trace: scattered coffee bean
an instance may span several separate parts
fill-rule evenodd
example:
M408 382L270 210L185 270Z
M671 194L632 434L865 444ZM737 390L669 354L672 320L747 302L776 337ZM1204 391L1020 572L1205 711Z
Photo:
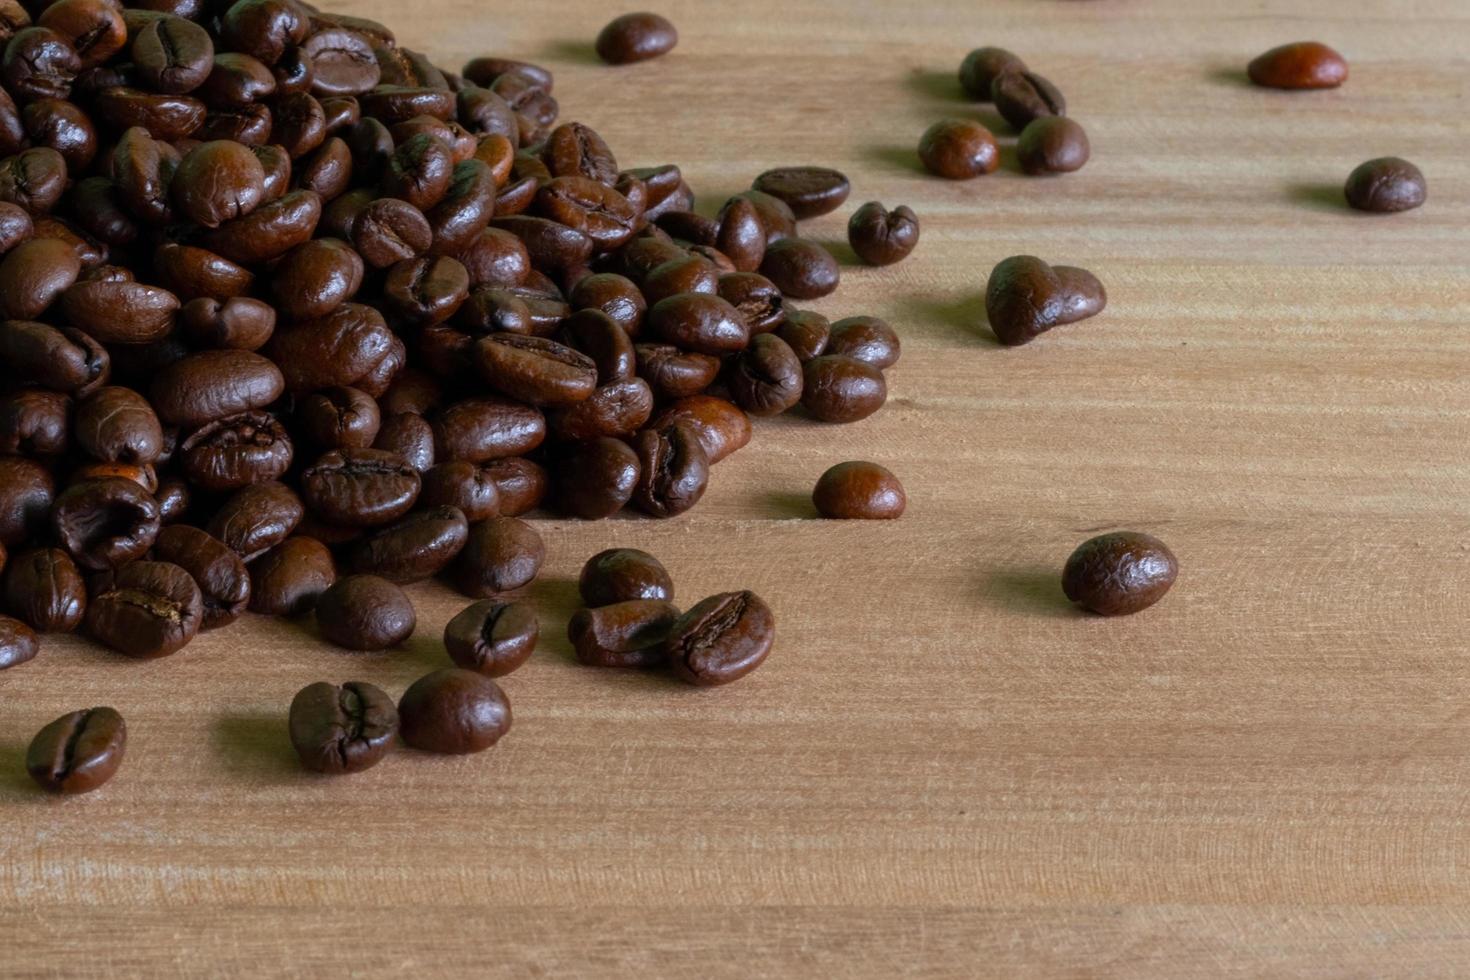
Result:
M1069 173L1081 169L1090 157L1090 145L1084 129L1073 120L1064 116L1041 116L1029 123L1021 133L1017 145L1018 162L1027 174Z
M1000 164L999 151L994 137L989 130L977 122L966 120L952 119L935 123L922 136L918 150L921 162L932 174L953 180L967 179L994 172Z
M872 415L885 403L887 396L886 382L881 370L869 363L841 355L825 355L808 361L804 367L804 379L801 404L814 417L824 422L841 423L855 422Z
M717 594L701 601L678 618L671 626L666 643L668 661L677 676L689 683L699 686L713 686L727 684L747 675L763 663L773 646L775 633L774 615L764 601L750 591Z
M906 495L898 479L887 469L875 463L859 461L850 461L837 464L827 470L818 481L813 493L813 502L821 516L836 519L896 519L902 515L906 506Z
M832 324L825 354L847 356L870 364L880 369L887 369L899 361L901 344L898 335L888 323L880 318L868 316L855 316L842 319Z
M596 607L634 600L673 600L673 583L664 566L653 556L641 550L629 548L617 548L603 551L594 556L584 565L579 578L579 593L588 607Z
M348 682L340 686L318 681L300 690L291 702L288 721L290 739L303 765L312 771L329 774L343 774L363 771L377 764L389 751L398 728L398 711L390 697L378 687L362 682Z
M894 264L907 257L917 245L920 233L919 221L914 212L906 206L900 206L889 212L880 202L872 201L861 206L849 219L847 234L849 243L859 258L870 265L883 266Z
M959 82L965 93L972 99L979 102L988 102L991 98L991 86L996 78L1008 72L1023 72L1027 70L1020 57L1007 50L996 47L983 47L971 51L962 62L959 71Z
M1342 85L1348 78L1348 65L1344 58L1332 48L1317 42L1296 42L1273 48L1251 61L1248 67L1249 80L1258 86L1290 90L1331 89Z
M579 662L591 666L641 668L662 666L669 659L666 643L671 628L679 616L679 610L667 601L653 599L635 599L578 611L570 621L567 633Z
M500 687L488 677L470 670L447 668L432 672L418 679L406 690L398 705L401 735L407 744L420 750L448 754L465 754L479 752L492 747L511 727L511 707Z
M111 707L97 707L68 713L42 728L32 740L26 752L26 769L36 783L49 792L68 795L85 793L97 789L113 777L122 763L127 741L126 725L121 715Z
M1055 326L1077 322L1095 315L1104 309L1107 299L1105 289L1095 276L1083 269L1064 266L1051 266L1035 256L1016 256L1001 261L992 272L987 286L986 309L991 328L1002 344L1013 346L1026 343Z
M830 294L837 289L840 279L840 270L836 260L828 250L815 242L792 237L782 239L768 245L760 266L760 272L787 296L797 299L816 299Z
M399 587L388 580L374 575L358 574L338 579L319 596L315 609L317 624L324 638L337 645L351 650L377 650L399 645L411 635L416 625L416 617L412 603Z
M847 198L850 191L850 182L845 175L834 169L812 166L793 166L768 170L759 175L752 184L752 189L768 194L785 202L799 221L826 214L838 208Z
M1345 196L1350 206L1363 211L1381 213L1393 213L1417 208L1426 201L1427 188L1424 176L1418 167L1406 160L1393 157L1386 157L1367 161L1353 170L1345 184Z
M465 516L457 507L443 506L410 514L398 522L364 537L351 546L347 562L352 571L377 575L396 583L411 583L431 577L450 563L463 548L468 538L468 523Z
M1000 114L1019 134L1035 119L1047 116L1066 116L1066 102L1060 91L1048 79L1029 71L1010 71L997 76L991 85L991 99Z
M595 46L598 55L608 64L621 65L647 60L666 54L674 48L678 39L677 31L672 23L658 14L642 12L621 15L606 25L597 37Z
M492 599L484 599L471 604L451 619L444 629L444 642L451 660L459 667L495 678L513 672L528 660L536 645L539 635L539 621L529 605L517 602L502 603Z
M1097 614L1110 616L1136 613L1156 603L1167 593L1177 577L1178 567L1176 558L1163 542L1149 535L1138 532L1123 531L1100 535L1085 542L1070 556L1063 571L1062 586L1068 599Z

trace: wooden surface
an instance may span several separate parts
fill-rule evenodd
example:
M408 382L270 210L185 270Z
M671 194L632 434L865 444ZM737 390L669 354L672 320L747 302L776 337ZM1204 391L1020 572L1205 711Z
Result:
M628 166L676 161L711 205L772 164L838 165L853 177L854 199L913 205L925 225L916 255L886 272L844 266L844 287L818 310L889 317L905 341L887 411L849 428L786 419L760 425L753 445L719 466L704 504L680 521L540 522L551 558L531 597L543 614L544 647L506 682L515 728L487 755L441 759L403 751L356 778L317 779L297 769L284 730L289 698L308 681L360 678L396 692L445 659L437 636L462 601L436 585L414 589L421 626L406 650L356 657L321 644L304 625L252 619L162 662L138 663L77 643L49 642L38 661L0 676L0 972L8 976L1027 976L1048 977L1463 976L1470 971L1470 643L1470 169L1463 0L1054 0L664 3L683 40L663 61L614 71L587 57L604 3L327 3L381 20L449 66L489 51L552 65L564 116L596 126ZM686 603L716 590L754 588L780 621L777 648L763 669L728 690L696 691L658 677L578 668L563 637L581 561L612 545L638 545L664 558ZM1087 170L1055 181L1022 178L1008 149L1001 173L949 184L918 173L912 151L921 130L946 114L994 116L958 101L951 75L967 48L1010 46L1062 87L1095 148ZM1162 535L1181 558L1179 584L1153 611L1117 622L1075 615L1058 593L1059 566L1082 538L1120 525ZM1012 351L993 344L979 300L991 265L1019 251L1092 269L1112 296L1105 315ZM28 784L20 760L30 734L60 712L103 702L120 708L132 730L127 760L115 782L88 799L45 799ZM882 461L907 483L910 512L892 526L815 520L807 494L824 467L849 457ZM1333 93L1285 95L1243 85L1243 65L1265 47L1311 36L1338 46L1353 65L1349 85ZM1429 176L1429 205L1384 219L1346 212L1336 190L1355 164L1384 153L1415 159ZM816 239L841 241L847 208L807 229Z

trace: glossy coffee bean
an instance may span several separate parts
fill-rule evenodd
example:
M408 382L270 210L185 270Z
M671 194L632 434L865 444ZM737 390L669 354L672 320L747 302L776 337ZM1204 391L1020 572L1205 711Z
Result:
M216 511L205 528L209 533L223 542L248 562L286 539L301 521L304 513L302 501L293 490L279 482L272 481L247 486L235 492Z
M156 374L151 385L151 401L161 421L167 424L188 427L200 426L219 419L263 408L281 396L285 387L282 371L271 361L247 350L210 350L192 354L168 365Z
M39 535L46 528L55 492L54 480L48 469L34 461L17 457L0 456L0 543L8 547Z
M770 332L779 327L786 317L786 303L781 290L765 276L755 272L736 272L720 275L715 293L733 306L745 321L752 335Z
M761 273L773 282L786 296L798 299L813 299L828 295L836 289L840 280L840 270L835 259L827 249L817 243L797 238L785 238L768 246L760 267Z
M408 202L390 197L378 199L367 205L357 216L351 227L352 245L367 264L375 268L385 268L403 260L414 258L427 252L432 243L433 231L422 211Z
M775 633L774 615L764 601L750 591L717 594L701 601L678 618L671 627L666 643L668 661L675 674L687 682L699 686L723 685L744 677L763 663L773 646Z
M953 180L967 179L994 172L999 167L999 151L994 137L989 130L977 122L959 119L950 119L934 123L923 135L919 144L919 157L925 168L935 175Z
M190 92L202 85L213 69L214 45L208 32L201 26L181 17L166 15L151 20L137 32L132 41L130 52L137 78L155 93L182 94Z
M887 392L885 380L881 370L866 362L839 355L824 355L805 363L801 405L815 417L824 422L847 423L861 420L875 413L886 402Z
M81 624L87 601L86 587L81 572L66 552L58 548L43 548L14 554L7 563L3 580L4 610L42 633L70 633Z
M718 214L716 235L713 244L732 261L738 271L751 272L759 268L766 246L766 232L758 211L754 203L745 198L734 198L727 202Z
M445 627L444 642L450 658L457 666L491 677L503 676L514 671L528 660L536 645L539 635L539 623L534 611L525 603L502 603L492 599L484 599L471 604L451 619Z
M683 293L696 293L713 294L717 292L720 272L711 262L699 255L687 254L662 263L650 270L644 278L642 285L643 294L651 306L667 298Z
M346 242L332 238L319 238L296 247L283 258L271 283L276 306L280 312L293 319L311 319L328 315L353 297L362 285L365 269L363 259Z
M811 311L788 309L785 321L776 331L776 335L786 342L803 364L824 353L830 338L830 322L826 317Z
M803 366L787 343L775 334L762 334L753 338L750 347L733 358L727 381L733 399L740 408L751 415L762 417L777 415L795 405L800 399L803 386Z
M662 16L652 13L631 13L617 17L606 25L597 36L595 48L600 58L609 64L620 65L647 60L666 54L674 48L678 39L677 31L672 23Z
M887 322L877 317L865 316L855 316L842 319L832 324L825 354L846 356L869 363L880 369L886 369L896 364L900 356L900 340L897 334Z
M73 400L65 394L41 389L23 389L0 397L0 453L39 457L57 456L65 452L70 444Z
M749 325L731 304L717 296L703 293L684 293L661 300L648 312L648 323L654 333L667 342L697 353L716 355L742 350L749 342Z
M559 506L566 514L586 520L596 520L608 517L622 509L631 499L641 474L640 458L637 452L622 440L604 437L576 444L567 448L555 464L555 495Z
M1023 344L1055 326L1077 322L1095 315L1103 310L1107 300L1105 288L1091 273L1075 267L1051 266L1035 256L1015 256L1004 260L993 269L987 285L986 312L992 329L1001 343L1011 346Z
M1067 559L1062 578L1063 590L1067 598L1093 613L1110 616L1136 613L1158 602L1175 582L1178 570L1177 559L1163 542L1152 536L1138 532L1122 531L1100 535L1085 542Z
M555 405L575 403L587 399L596 388L598 376L597 366L591 358L569 347L544 338L503 333L490 335L476 342L474 353L480 372L491 386L511 397L533 405Z
M32 321L0 320L0 362L4 363L13 379L57 391L80 396L107 382L111 371L111 358L101 344L87 334L70 327L58 328Z
M81 262L73 249L65 243L53 238L34 238L15 247L0 262L0 311L9 319L29 320L40 316L69 287L75 282L81 270Z
M695 395L673 401L651 421L650 428L660 428L679 422L689 424L697 433L711 466L748 444L751 436L751 423L746 413L730 401L710 395Z
M528 524L513 517L496 517L470 525L468 539L450 569L450 577L456 588L469 597L491 597L523 588L536 578L547 553L541 536Z
M34 658L39 650L39 641L34 630L22 621L6 616L0 616L0 670L11 668Z
M154 495L159 507L161 526L167 526L179 522L185 517L192 503L192 497L188 485L182 478L174 476L160 478L159 486Z
M115 569L142 556L152 546L160 527L157 504L149 493L132 480L116 477L78 481L57 496L52 512L52 522L58 540L82 567L90 570Z
M906 495L898 479L887 469L875 463L859 461L850 461L837 464L827 470L817 482L812 498L818 512L824 517L836 519L896 519L902 515L906 506Z
M1021 133L1017 146L1017 158L1025 173L1036 175L1074 172L1086 164L1090 155L1090 146L1085 130L1075 121L1063 116L1041 116L1029 123Z
M982 47L969 52L961 64L958 75L960 84L966 95L975 101L988 102L991 98L990 91L994 80L1002 74L1009 72L1023 72L1027 69L1021 58L1010 51L997 47Z
M684 351L679 347L663 344L637 344L635 348L638 375L647 381L650 388L657 397L665 399L677 399L701 393L713 383L719 372L721 363L718 357Z
M669 602L656 599L636 599L577 611L569 622L568 635L578 661L589 666L632 668L648 668L661 666L667 662L668 654L666 643L671 628L679 617L679 610Z
M1358 210L1377 213L1391 213L1409 210L1421 206L1427 198L1427 188L1424 176L1418 167L1406 160L1393 157L1386 157L1367 161L1353 170L1345 184L1345 196L1349 205Z
M149 464L158 459L163 449L163 433L158 418L146 399L131 389L119 387L102 387L77 402L74 419L74 433L78 447L95 459L110 462Z
M179 322L186 337L196 346L204 348L235 349L254 351L264 346L275 332L276 310L264 302L246 297L232 297L222 301L209 297L200 297L187 302L180 311Z
M206 297L222 300L243 295L249 291L254 280L253 272L204 248L167 242L154 252L154 267L161 283L174 292L183 300Z
M423 473L419 505L430 509L451 508L459 510L471 524L500 514L499 491L493 479L479 466L470 462L460 460L437 464Z
M654 517L667 518L686 512L699 502L707 487L709 478L709 462L698 432L688 423L677 422L658 428L645 429L633 438L632 447L638 458L639 473L631 501L640 509Z
M45 27L28 27L16 32L5 45L3 61L0 65L0 76L8 91L23 99L67 98L74 80L82 66L80 58L67 37Z
M366 379L392 355L399 342L376 309L357 303L345 303L323 317L306 321L275 332L266 350L275 364L279 364L284 388L294 392L305 392L338 385L350 385L371 393Z
M420 750L446 754L468 754L490 749L511 727L511 710L509 702L495 681L477 672L455 668L446 668L428 674L411 684L399 702L400 730L405 743Z
M251 594L248 607L254 612L274 616L298 616L313 609L322 593L336 581L337 575L335 563L329 549L318 539L302 535L287 538L250 562Z
M358 448L345 448L327 453L301 473L300 484L303 500L316 516L329 523L350 527L376 526L393 522L413 506L421 487L419 474L396 455L379 450Z
M230 416L204 425L186 437L180 447L182 470L193 484L205 490L230 490L277 479L287 471L293 459L294 447L283 425L273 416L259 411Z
M1251 61L1248 67L1248 77L1257 86L1290 90L1331 89L1342 85L1348 78L1348 65L1344 58L1332 48L1318 42L1296 42L1273 48Z
M543 467L529 459L519 458L503 458L486 462L481 468L481 473L494 483L499 497L500 515L515 517L539 507L549 492L550 477Z
M752 185L753 189L768 194L785 202L799 221L829 213L839 207L847 198L850 191L850 182L843 173L829 168L810 166L794 166L768 170L757 176Z
M412 413L402 413L390 416L384 420L373 443L373 448L396 454L421 474L435 464L435 442L432 425L420 415Z
M103 645L138 659L151 659L170 655L189 643L200 629L203 617L203 602L200 589L188 572L174 564L156 561L135 561L116 571L110 586L92 597L85 614L85 628L92 638Z
M113 777L122 763L126 748L127 732L123 718L114 708L96 707L69 713L48 724L34 736L26 752L26 769L35 782L49 792L67 795L86 793L97 789Z
M346 563L353 572L374 574L396 583L409 583L429 578L448 565L464 547L468 537L468 524L463 513L455 507L443 506L411 514L394 524L363 537L349 548Z
M323 637L331 643L351 650L377 650L399 645L411 635L416 625L416 616L411 602L399 587L386 579L375 575L358 574L339 579L321 594L315 608L316 621Z
M863 204L849 219L847 235L849 243L859 258L870 265L881 266L891 265L907 257L917 245L920 233L919 221L914 212L906 206L900 206L890 211L878 201Z
M592 608L635 600L672 600L674 591L672 580L663 565L653 556L641 550L629 548L616 548L600 552L587 561L579 575L579 592L585 604Z
M1028 71L1004 73L996 77L991 86L991 99L1000 114L1019 134L1035 119L1047 116L1066 116L1066 102L1060 91L1050 81L1039 75Z
M180 302L173 293L161 287L123 280L84 279L69 286L58 296L58 306L70 324L104 344L145 344L164 340L173 328Z
M307 434L316 445L329 449L372 447L381 425L381 416L377 401L358 389L339 385L316 392L303 399L298 410L298 417Z
M318 681L300 690L293 699L288 714L289 737L304 767L312 771L334 775L359 772L376 765L389 751L398 729L398 711L390 697L378 687L362 682L348 682L340 686Z
M127 44L127 29L121 10L102 0L63 0L52 4L41 11L37 23L56 32L67 39L75 49L82 69L94 68L104 63Z
M161 529L152 551L156 560L173 564L182 568L193 578L201 593L203 611L199 629L206 631L222 627L235 621L247 608L251 593L249 573L240 558L222 542L200 529L185 525L175 525Z

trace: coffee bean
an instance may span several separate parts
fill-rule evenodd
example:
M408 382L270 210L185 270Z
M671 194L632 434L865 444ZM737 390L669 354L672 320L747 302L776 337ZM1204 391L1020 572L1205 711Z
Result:
M250 271L206 249L173 243L165 243L154 252L154 266L161 283L185 300L201 297L223 300L243 295L251 289L255 277Z
M434 465L422 475L422 488L418 502L422 506L432 509L446 507L458 509L470 523L477 522L489 517L498 516L500 509L499 493L496 484L481 467L467 461L458 460Z
M797 219L802 220L830 213L845 201L850 191L850 183L845 175L833 169L813 166L795 166L766 170L753 181L752 188L780 199L788 205Z
M156 560L179 566L192 577L200 591L203 607L200 629L207 631L225 626L235 621L246 609L251 597L251 583L249 574L240 558L222 542L200 529L184 525L175 525L161 529L155 543L153 552Z
M670 602L654 599L636 599L577 611L570 621L567 633L579 662L589 666L643 668L662 666L669 659L666 644L671 628L679 617L679 611Z
M250 562L251 593L249 607L253 612L274 616L298 616L312 610L323 592L336 581L336 568L330 551L320 540L306 536L293 536L286 539Z
M73 249L65 243L52 238L36 238L14 247L0 262L0 311L8 318L20 320L34 319L44 313L61 294L76 281L81 269L80 260Z
M57 456L65 453L70 444L72 399L65 394L39 389L23 389L0 397L0 453L39 457Z
M411 602L399 587L386 579L374 575L356 574L339 579L321 594L315 608L316 621L323 637L335 645L354 650L377 650L399 645L411 635L416 625L416 616Z
M830 323L826 317L811 311L788 309L785 321L776 331L776 335L786 342L803 364L824 353L830 338Z
M1026 66L1020 57L1007 50L996 47L983 47L970 51L962 62L959 71L959 82L966 95L977 102L988 102L991 98L991 86L996 78L1008 72L1026 72Z
M651 428L662 428L677 422L689 424L697 433L711 466L749 443L751 435L751 423L746 413L730 401L710 395L696 395L673 401L649 423Z
M39 648L39 641L34 631L27 625L19 620L6 616L0 616L0 671L16 666L34 658Z
M362 257L342 240L322 237L298 246L285 256L271 282L277 308L290 318L300 320L327 316L354 296L362 285L365 269Z
M749 590L715 595L701 601L682 615L672 624L666 643L668 661L677 676L689 683L699 686L723 685L737 680L762 665L773 645L775 632L774 616L764 601Z
M371 447L379 431L381 418L377 402L360 390L345 386L337 386L308 395L301 403L299 417L311 439L318 445L330 449Z
M121 715L111 707L97 707L68 713L43 727L29 744L26 754L26 769L38 785L49 792L68 795L84 793L97 789L115 775L123 760L127 738L126 726Z
M301 49L310 59L313 69L311 86L313 93L319 96L340 96L361 95L371 90L381 78L381 70L374 56L372 45L363 35L345 28L327 28L313 33L302 45Z
M499 497L501 515L512 517L527 513L540 505L549 491L549 476L544 468L531 460L520 458L505 458L488 461L481 468L481 472L494 483Z
M149 21L133 38L130 52L138 78L156 92L171 94L188 93L202 85L213 69L214 44L205 28L182 17L166 15Z
M597 36L596 51L603 61L613 65L622 65L646 60L666 54L677 44L678 36L674 25L664 17L653 13L630 13L618 17L607 24Z
M1348 79L1348 66L1344 58L1332 48L1317 42L1296 42L1271 49L1251 61L1248 67L1249 78L1256 86L1292 90L1337 88Z
M242 350L211 350L191 354L163 368L153 379L150 400L160 419L167 424L193 428L226 417L262 408L279 398L285 387L282 373L275 363L257 354Z
M583 441L604 437L630 438L648 422L654 407L654 395L647 382L638 377L623 381L615 381L599 387L587 400L555 410L547 417L550 429L560 440Z
M363 771L377 764L389 751L398 728L398 711L391 698L379 688L363 682L348 682L340 686L318 681L300 690L293 699L289 711L288 722L290 739L303 765L312 771L329 774L343 774Z
M992 329L1001 343L1012 346L1026 343L1055 326L1077 322L1095 315L1103 310L1107 300L1105 288L1091 273L1075 267L1051 266L1035 256L1014 256L999 263L992 272L987 286L986 311Z
M663 565L653 556L641 550L628 548L607 549L595 555L584 565L579 578L579 592L586 605L593 608L636 600L673 600L673 583Z
M159 488L154 493L159 509L161 526L167 526L183 519L193 501L188 485L180 477L166 477L159 480Z
M852 461L838 464L828 469L818 481L813 493L813 502L821 516L837 519L896 519L902 515L906 506L906 495L897 478L886 468L870 462Z
M1029 123L1021 133L1017 146L1018 161L1025 172L1031 174L1068 173L1081 169L1090 156L1090 145L1084 129L1075 121L1063 116L1041 116Z
M592 178L580 176L564 176L553 179L538 191L536 202L538 209L548 217L588 236L602 249L615 248L629 239L635 230L640 213L624 196L612 188Z
M59 295L58 304L69 323L104 344L146 344L164 340L173 328L180 305L178 298L166 289L132 281L93 279L74 282Z
M160 527L157 504L149 493L132 480L116 477L78 481L57 496L52 512L53 527L59 541L82 567L92 570L117 568L140 557L152 546Z
M884 266L896 263L907 257L918 243L920 232L919 222L914 212L906 206L900 206L891 212L879 202L873 201L865 204L854 212L848 223L848 242L859 258L870 265Z
M81 67L81 60L67 38L45 27L27 27L15 33L5 45L3 62L0 62L0 75L9 91L24 99L67 98L74 80Z
M898 362L900 354L900 340L897 334L887 322L877 317L855 316L842 319L832 324L825 354L846 356L869 363L880 369L887 369Z
M885 403L887 395L886 382L880 369L864 361L841 355L823 355L805 363L801 405L815 417L824 422L843 423L858 421L873 414Z
M303 500L313 513L327 522L350 527L365 527L391 523L409 510L417 499L421 486L419 474L394 454L374 449L346 448L327 453L301 473L300 482Z
M1386 157L1367 161L1353 170L1345 184L1345 195L1350 206L1363 211L1382 213L1400 212L1421 206L1426 201L1427 189L1424 176L1418 167L1406 160L1393 157Z
M137 659L151 659L171 655L192 640L200 628L203 616L203 602L200 589L188 572L174 564L155 561L135 561L116 571L111 585L92 598L85 612L85 629L97 642Z
M721 363L718 357L684 351L676 346L661 344L637 344L635 348L637 372L641 378L645 379L656 397L664 399L677 399L698 394L710 386L718 375Z
M632 502L647 514L663 518L676 516L692 508L704 494L709 481L709 461L697 431L687 423L676 422L662 427L646 429L636 435L632 442L632 448L637 455L639 476L632 495Z
M303 504L295 492L280 482L271 481L244 487L236 492L223 503L205 527L208 532L223 542L248 562L287 538L300 522L304 513Z
M716 294L733 306L745 321L752 335L767 333L775 330L784 322L786 315L785 299L780 289L766 277L756 272L737 272L722 274L718 280Z
M539 636L539 623L533 610L525 603L500 603L493 599L484 599L471 604L451 619L445 628L444 640L449 656L457 666L492 677L499 677L514 671L527 661L533 651Z
M1177 559L1162 541L1141 532L1121 531L1100 535L1085 542L1067 559L1062 578L1063 590L1068 599L1097 614L1110 616L1136 613L1158 602L1174 583L1178 570Z
M344 303L326 316L296 324L288 329L275 332L265 351L280 368L285 389L295 392L305 392L340 385L354 386L372 394L366 379L393 356L395 348L401 344L377 309L356 303Z
M659 301L648 312L648 323L653 332L667 342L697 353L716 355L742 350L749 342L749 326L734 306L718 296L702 293L682 293Z
M463 548L468 537L468 524L463 513L454 507L439 507L410 515L397 523L366 536L353 545L346 563L355 572L375 574L396 583L416 582L431 577L450 563Z
M601 385L631 379L635 372L635 353L633 345L626 332L608 315L597 309L583 309L562 322L561 330L566 342L572 347L591 358L597 368L597 383Z
M535 579L545 559L546 551L542 538L529 524L513 517L496 517L470 525L467 541L450 568L450 576L458 590L471 597L491 597L523 588Z
M999 151L993 135L981 124L968 120L950 119L933 124L923 135L920 141L918 151L921 162L931 173L952 180L967 179L994 172L999 167Z
M7 562L3 582L4 609L40 632L70 633L81 624L87 601L86 587L80 571L67 553L57 548L43 548L17 554Z
M713 244L722 252L727 255L739 271L752 272L760 267L766 247L766 232L755 203L745 198L734 198L727 202L719 213L717 220L717 231Z
M229 416L202 426L189 435L180 446L182 470L192 483L205 490L229 490L278 479L290 466L294 453L293 445L283 425L270 414L256 411Z
M996 76L991 87L991 99L1000 115L1019 133L1036 119L1047 116L1065 116L1066 102L1060 91L1050 81L1030 71L1012 71Z
M546 437L546 419L538 409L510 400L495 398L475 398L458 402L445 408L432 421L436 443L436 458L474 462L481 462L528 453L539 447Z
M73 328L58 328L32 321L0 320L0 361L4 362L14 379L58 391L81 396L108 382L112 361L107 351L89 335Z
M420 414L404 413L391 416L385 419L373 443L373 448L393 453L421 474L434 465L434 435L431 425Z
M70 0L52 4L41 10L37 25L51 29L67 39L75 48L82 69L94 68L106 62L127 44L127 28L121 10L99 0Z
M479 369L489 384L505 394L533 405L557 405L584 401L595 390L598 378L597 366L592 359L569 347L544 338L511 334L494 334L477 341L474 350Z
M470 754L490 748L509 730L511 723L511 706L498 685L488 677L470 670L447 668L432 672L418 679L406 690L398 705L401 733L405 743L420 750L448 754Z
M75 418L75 435L79 448L98 460L114 462L147 464L156 461L163 450L163 433L158 418L145 398L130 389L118 387L102 387L77 402Z
M828 295L837 289L840 279L840 271L836 260L826 248L814 242L792 237L788 237L768 245L759 270L787 296L797 299L814 299Z
M787 343L775 334L760 334L753 338L749 347L733 358L728 382L734 402L747 413L760 417L777 415L793 406L800 400L803 384L803 369L800 361Z
M627 443L615 438L603 437L569 446L555 464L556 496L560 508L569 515L586 520L604 519L618 512L631 499L640 478L640 456Z
M466 63L461 72L465 79L477 85L489 87L500 75L514 73L522 76L548 92L553 91L554 77L550 70L538 65L506 58L491 56L477 57Z

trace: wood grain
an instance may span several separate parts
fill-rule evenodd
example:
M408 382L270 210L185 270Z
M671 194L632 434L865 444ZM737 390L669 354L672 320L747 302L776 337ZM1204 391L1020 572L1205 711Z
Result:
M628 165L678 162L709 205L779 162L836 164L853 176L854 199L911 204L925 223L919 251L887 271L844 266L844 287L818 310L887 316L904 336L887 411L854 427L823 427L795 418L760 424L753 445L720 465L704 504L680 521L540 522L551 558L533 590L547 642L507 683L516 726L484 756L441 760L405 751L349 780L313 779L294 764L283 721L292 693L314 679L366 679L395 692L445 659L437 635L462 601L437 585L414 589L421 626L406 650L362 657L327 648L304 625L253 619L159 663L134 663L77 642L49 642L37 662L0 675L0 971L9 976L1028 976L1045 977L1464 976L1470 969L1470 668L1464 635L1470 607L1470 175L1465 6L1461 0L1254 0L1246 5L1187 0L664 3L682 38L670 58L616 71L589 59L603 3L327 3L383 21L448 66L491 51L552 65L564 117L594 124ZM562 635L582 560L612 545L644 546L667 561L686 603L716 590L753 587L777 610L779 642L766 667L728 690L695 691L661 678L579 669ZM948 114L994 116L957 100L951 74L968 47L1010 46L1062 87L1095 146L1091 166L1062 180L1026 179L1012 163L978 181L950 185L919 173L911 150L924 126ZM1120 622L1076 616L1058 593L1060 563L1082 538L1121 525L1162 535L1182 560L1178 586L1152 611ZM1013 351L992 342L979 300L991 265L1019 251L1093 269L1112 296L1106 314ZM121 709L133 733L122 774L90 799L43 799L27 782L19 759L32 732L63 711L99 702ZM907 483L910 513L883 527L818 521L806 496L824 467L848 457L882 461ZM1242 66L1265 47L1313 36L1350 59L1352 80L1337 92L1290 96L1248 88ZM1388 153L1415 159L1430 178L1430 203L1386 219L1348 213L1335 191L1357 162ZM846 258L842 210L807 229Z

